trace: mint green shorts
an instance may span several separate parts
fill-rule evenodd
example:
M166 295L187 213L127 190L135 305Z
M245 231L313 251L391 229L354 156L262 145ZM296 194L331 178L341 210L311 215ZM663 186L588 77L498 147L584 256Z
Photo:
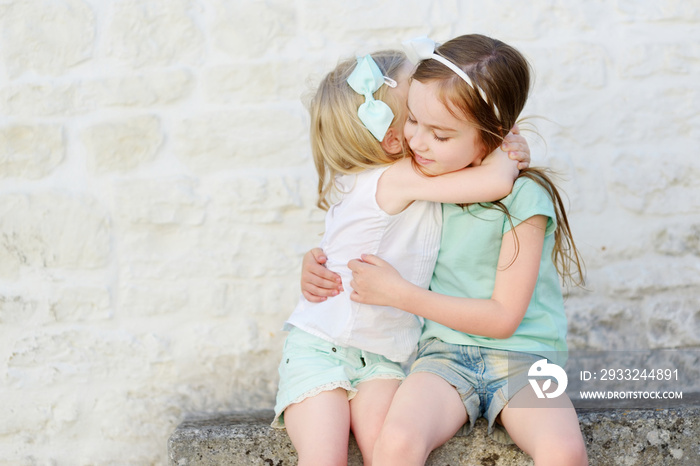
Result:
M275 417L271 427L284 428L283 412L289 405L300 402L321 392L342 388L346 390L349 400L355 396L358 384L374 379L391 379L404 380L405 374L400 364L376 354L350 347L341 347L294 327L285 340L282 359L279 366L280 379L275 408Z

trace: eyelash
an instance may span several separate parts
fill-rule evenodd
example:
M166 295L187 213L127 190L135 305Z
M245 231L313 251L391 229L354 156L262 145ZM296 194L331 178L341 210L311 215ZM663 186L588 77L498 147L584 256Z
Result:
M444 142L448 140L450 138L445 137L445 138L438 137L434 132L433 135L434 140L438 141L439 142ZM407 122L408 122L413 125L414 125L417 123L410 115L408 116L407 117Z

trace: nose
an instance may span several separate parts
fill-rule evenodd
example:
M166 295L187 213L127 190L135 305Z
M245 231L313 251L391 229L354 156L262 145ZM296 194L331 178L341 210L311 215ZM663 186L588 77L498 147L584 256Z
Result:
M405 130L405 137L412 151L421 151L426 149L424 137L421 135L421 131L413 126L409 131Z

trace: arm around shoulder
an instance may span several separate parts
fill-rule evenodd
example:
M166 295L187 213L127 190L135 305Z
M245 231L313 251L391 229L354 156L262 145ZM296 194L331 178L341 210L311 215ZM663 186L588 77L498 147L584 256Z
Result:
M434 176L424 174L413 164L410 158L403 159L397 162L383 174L378 187L377 199L381 207L391 214L400 211L413 201L420 200L447 203L472 203L496 201L508 195L518 174L517 162L509 159L506 153L500 153L495 159L478 166L468 167L452 172Z

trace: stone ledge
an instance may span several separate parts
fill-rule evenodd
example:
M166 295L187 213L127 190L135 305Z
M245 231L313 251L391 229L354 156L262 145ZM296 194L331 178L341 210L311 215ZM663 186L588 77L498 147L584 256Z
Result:
M602 410L578 408L579 421L587 444L590 465L624 465L628 466L667 465L700 465L700 405L689 406L661 409ZM272 410L251 410L230 413L192 416L179 425L168 441L170 466L258 465L280 466L295 465L298 458L286 432L269 427L273 414ZM506 446L493 441L486 433L486 422L479 418L473 432L466 436L459 434L429 455L427 465L469 465L500 466L533 465L531 458L513 445ZM351 438L349 466L362 466L361 456L355 442Z

